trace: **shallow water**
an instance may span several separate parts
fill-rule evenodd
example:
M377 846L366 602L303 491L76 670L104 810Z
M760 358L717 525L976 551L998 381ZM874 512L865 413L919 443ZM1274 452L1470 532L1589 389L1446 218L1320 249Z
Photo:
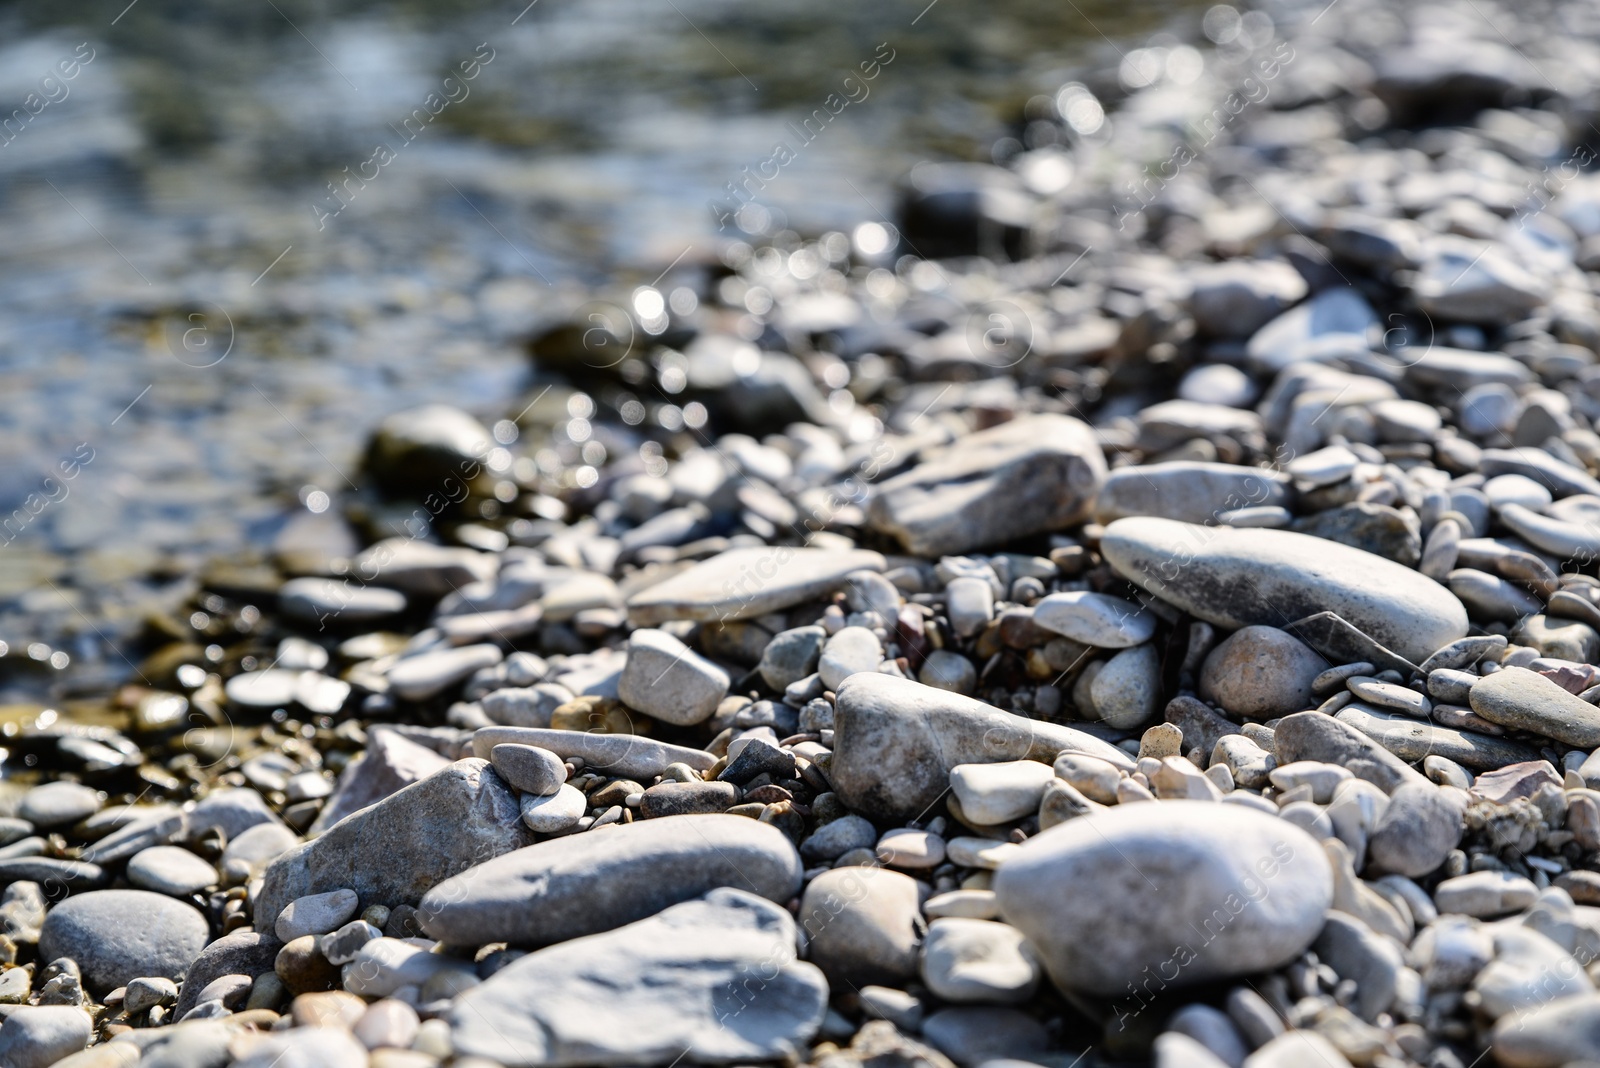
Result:
M1201 9L1178 3L939 0L889 4L607 0L416 4L116 0L82 5L15 3L0 13L0 103L18 111L0 149L0 443L0 635L12 643L76 632L73 656L106 656L99 640L188 588L182 577L210 556L268 542L289 515L353 485L364 435L382 414L429 399L459 404L491 420L518 408L529 370L520 343L533 324L577 307L593 286L634 286L670 266L682 276L715 255L718 235L711 202L784 143L794 156L755 196L772 224L816 233L892 213L892 184L919 158L986 158L998 138L1021 135L1025 102L1082 69L1114 67L1126 50L1158 31L1186 32ZM839 111L807 142L795 133L818 108Z

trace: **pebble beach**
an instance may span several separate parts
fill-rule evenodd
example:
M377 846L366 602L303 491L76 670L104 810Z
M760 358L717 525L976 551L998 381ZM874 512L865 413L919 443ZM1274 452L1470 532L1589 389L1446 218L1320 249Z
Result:
M107 596L4 614L14 640L0 644L0 1067L58 1068L1030 1068L1587 1068L1600 1063L1600 122L1600 20L1578 6L1334 2L1188 11L1151 39L1107 38L1113 60L1061 72L980 159L924 161L896 176L892 209L813 233L763 195L817 131L802 124L712 197L714 240L655 271L593 282L564 305L497 287L516 361L473 378L476 405L414 395L392 410L346 395L335 427L293 425L338 481L307 489L264 546L215 525L204 553L106 571ZM853 89L905 67L888 41L862 54L815 122L848 121ZM55 451L59 487L110 464L89 443ZM66 510L48 491L9 533ZM350 463L335 465L318 443L357 440ZM163 591L155 604L119 592L133 578Z

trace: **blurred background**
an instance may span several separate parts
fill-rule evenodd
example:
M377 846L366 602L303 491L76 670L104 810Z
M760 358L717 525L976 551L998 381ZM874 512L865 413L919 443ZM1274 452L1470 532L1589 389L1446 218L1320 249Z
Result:
M527 402L529 333L598 293L658 281L662 292L719 256L717 201L729 207L727 186L770 160L780 140L794 151L737 222L752 230L843 231L893 213L893 187L919 159L988 160L1024 149L1030 100L1055 92L1076 69L1127 67L1129 41L1160 42L1167 27L1192 37L1204 9L1169 0L1131 4L1105 0L918 0L863 4L850 0L493 0L387 3L339 0L110 0L68 5L40 0L0 6L0 441L0 633L13 657L38 636L57 635L33 655L94 661L103 637L134 626L154 604L180 599L205 561L250 547L262 553L359 481L361 447L382 415L427 400L460 405L492 425ZM807 144L797 133L832 94L849 101Z

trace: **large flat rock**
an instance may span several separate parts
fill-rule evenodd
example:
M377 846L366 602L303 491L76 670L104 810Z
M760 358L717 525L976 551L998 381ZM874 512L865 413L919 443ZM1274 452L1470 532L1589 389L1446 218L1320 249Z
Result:
M416 905L427 891L454 874L532 842L534 836L522 823L517 795L484 759L462 759L339 822L324 834L283 854L268 867L254 910L255 926L270 931L283 907L296 898L348 887L358 893L362 909L370 905Z
M1332 611L1390 649L1417 663L1467 632L1467 610L1449 590L1416 571L1370 553L1324 539L1285 531L1206 526L1150 517L1119 519L1105 528L1100 551L1116 571L1150 593L1210 623L1233 630L1252 625L1283 626L1319 612Z

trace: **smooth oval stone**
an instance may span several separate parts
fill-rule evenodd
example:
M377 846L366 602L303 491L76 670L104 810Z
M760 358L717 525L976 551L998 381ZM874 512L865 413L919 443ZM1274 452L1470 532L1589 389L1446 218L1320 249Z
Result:
M496 941L527 945L545 945L619 927L721 887L735 887L784 903L800 890L802 865L793 843L775 827L742 816L709 814L662 817L546 841L496 858L440 883L424 897L419 909L426 934L451 945L480 945Z
M425 700L460 682L482 668L495 666L504 658L498 645L480 644L428 651L401 659L388 672L389 685L397 695L407 700Z
M1569 692L1539 673L1521 667L1508 667L1477 680L1468 694L1472 710L1485 719L1505 727L1528 731L1587 751L1600 746L1600 709Z
M1209 527L1140 516L1110 523L1101 539L1101 552L1116 571L1147 591L1205 621L1231 629L1252 625L1279 625L1325 611L1333 611L1377 641L1414 662L1466 634L1466 608L1446 588L1415 571L1372 554L1327 540L1280 530Z
M490 752L490 760L496 770L507 783L519 792L543 796L554 794L566 782L567 771L563 761L556 754L537 746L509 743L494 746Z
M830 638L824 646L819 659L818 672L825 687L833 691L851 674L875 671L883 659L884 651L881 643L874 633L866 627L850 626L842 629Z
M85 986L100 995L145 975L180 980L207 944L210 928L199 910L165 895L139 890L103 890L70 897L48 912L40 938L40 954L45 961L69 956L80 966Z
M1200 671L1199 690L1201 696L1236 716L1265 720L1304 710L1314 705L1312 682L1329 666L1323 658L1293 635L1273 627L1251 626L1236 631L1208 654Z
M587 808L587 797L582 791L568 784L561 784L555 793L548 795L524 794L520 801L521 820L530 830L545 834L558 833L576 826L583 816Z
M1151 516L1202 524L1214 521L1219 514L1255 506L1284 507L1292 501L1292 480L1284 473L1246 466L1198 461L1173 461L1161 463L1122 467L1110 472L1095 502L1095 518L1103 524L1125 517Z
M35 786L23 794L17 815L41 829L51 829L75 823L97 812L103 803L97 790L77 783L58 781Z
M22 1006L11 1012L0 1029L0 1063L9 1068L47 1068L84 1049L92 1033L93 1022L89 1014L74 1006L60 1005ZM110 1064L128 1063L113 1059Z
M1600 529L1591 523L1575 522L1540 514L1520 503L1509 503L1499 509L1499 518L1513 532L1537 548L1565 559L1573 557L1592 558L1600 549Z
M126 870L129 881L140 888L174 896L184 896L217 884L219 877L215 867L189 850L174 846L156 846L141 851L130 859Z
M1121 649L1142 644L1153 636L1157 620L1153 613L1134 603L1117 597L1086 591L1074 591L1047 595L1034 606L1033 622L1039 626L1087 645L1100 648Z
M1491 1038L1497 1064L1511 1068L1558 1068L1562 1065L1600 1061L1600 993L1585 992L1540 1002L1524 1010L1507 1013L1495 1026Z
M1122 750L1086 732L1005 712L979 701L905 679L877 673L860 673L845 680L837 693L834 754L827 776L846 807L884 822L914 818L938 801L948 787L950 771L958 765L1028 759L1051 763L1064 749L1098 757L1131 772L1135 764Z
M224 688L229 701L241 707L255 709L273 709L288 706L294 702L299 682L299 672L275 668L242 673L228 680Z
M1105 996L1134 995L1145 970L1184 985L1274 969L1297 957L1316 939L1333 898L1333 872L1324 850L1311 836L1286 821L1242 807L1184 800L1120 806L1063 823L1029 840L1001 865L993 880L1002 917L1027 935L1056 985L1065 991Z
M1159 712L1161 705L1160 657L1153 645L1146 644L1120 651L1106 662L1090 683L1090 697L1096 715L1108 726L1121 730L1132 730L1144 726Z

